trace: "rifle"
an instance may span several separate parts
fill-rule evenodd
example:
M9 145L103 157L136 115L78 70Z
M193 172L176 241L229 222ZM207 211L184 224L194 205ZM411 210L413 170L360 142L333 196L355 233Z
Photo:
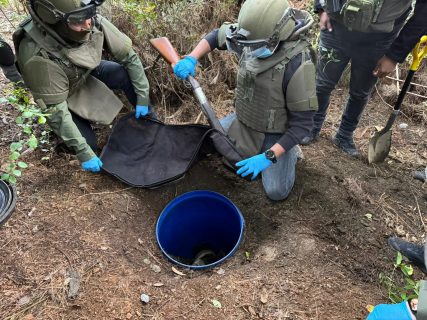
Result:
M225 135L226 134L222 126L217 118L204 93L199 83L195 78L190 75L188 79L193 89L194 94L198 101L203 112L207 118L210 126ZM159 37L161 38L150 39L150 43L171 66L173 66L181 59L175 48L173 47L168 38L164 37Z

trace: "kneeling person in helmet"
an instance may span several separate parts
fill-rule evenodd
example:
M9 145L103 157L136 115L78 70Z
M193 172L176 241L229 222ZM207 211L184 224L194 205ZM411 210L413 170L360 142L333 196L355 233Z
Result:
M14 43L19 67L25 82L31 91L37 104L49 114L48 123L54 132L62 138L68 149L75 153L84 170L95 172L100 171L103 162L95 155L96 145L96 138L89 121L105 124L111 123L123 105L110 89L122 89L130 103L136 107L136 117L144 116L149 113L149 85L141 61L132 48L131 40L106 19L96 14L97 6L101 5L104 0L31 0L29 6L30 18L23 22L14 34ZM107 51L117 62L102 60L102 50Z
M235 104L236 113L232 114L221 120L221 124L235 142L237 149L246 159L237 163L237 173L243 177L251 175L254 180L261 172L263 185L268 197L274 201L287 198L295 182L295 169L300 141L312 128L314 114L317 109L317 101L315 91L315 69L310 53L310 44L304 35L313 23L313 19L308 12L292 9L286 0L246 0L239 13L238 22L234 24L226 23L206 36L189 55L175 65L174 72L179 78L185 79L190 75L195 75L196 61L214 49L228 50L237 54L239 58Z

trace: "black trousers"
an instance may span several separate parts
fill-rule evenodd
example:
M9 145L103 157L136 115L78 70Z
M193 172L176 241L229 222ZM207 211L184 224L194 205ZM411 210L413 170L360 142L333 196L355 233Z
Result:
M134 106L136 105L137 97L128 73L126 69L121 65L115 62L102 60L98 67L91 72L91 75L95 77L107 85L107 87L113 90L122 90L125 94L129 102ZM96 150L97 148L96 136L89 121L71 112L72 117L74 122L92 150Z

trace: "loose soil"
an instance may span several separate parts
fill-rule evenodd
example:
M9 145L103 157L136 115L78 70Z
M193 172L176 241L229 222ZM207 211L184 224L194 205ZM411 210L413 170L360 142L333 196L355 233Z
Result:
M391 109L375 95L367 108L356 134L356 142L364 154L361 159L350 158L333 146L329 139L337 126L345 98L345 90L340 89L335 92L328 120L318 142L303 148L305 159L298 164L296 183L287 201L272 202L266 198L260 181L247 182L224 168L219 157L212 155L198 162L181 181L153 190L130 188L107 174L84 173L73 157L52 152L50 161L41 161L41 150L28 154L25 159L30 165L18 182L18 203L14 215L0 230L0 319L305 319L366 319L366 305L387 302L387 292L377 279L380 272L391 273L395 254L387 245L387 237L396 234L419 243L424 239L427 208L427 188L420 182L412 179L411 172L427 161L425 131L425 123L402 116L396 121L410 124L407 130L394 130L392 152L382 165L368 165L366 158L368 141L375 125L384 125ZM246 225L244 240L233 257L214 269L203 271L178 270L185 275L179 275L172 270L173 265L162 256L155 239L155 223L162 209L177 196L190 190L214 190L231 199L243 213ZM14 111L11 106L2 104L0 160L4 161L8 155L8 145L17 138L13 121ZM67 298L70 269L75 271L82 277L77 297L73 300ZM139 300L143 292L151 298L146 304ZM0 90L6 82L1 73ZM212 300L221 302L221 308L215 307ZM416 278L422 278L416 269Z

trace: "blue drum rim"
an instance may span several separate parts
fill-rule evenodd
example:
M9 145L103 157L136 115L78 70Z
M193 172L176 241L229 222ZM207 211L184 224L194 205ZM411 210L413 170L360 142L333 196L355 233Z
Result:
M228 198L220 193L208 190L196 190L187 192L175 198L167 204L160 214L157 221L156 226L156 237L157 243L159 247L163 254L167 257L169 261L184 268L188 268L194 270L199 270L211 268L220 264L233 255L237 250L242 240L244 232L245 227L245 223L244 218L238 207ZM173 258L165 251L160 242L159 235L159 229L161 221L166 217L168 212L175 206L181 202L195 196L203 196L211 196L219 198L232 206L235 210L238 215L240 222L240 232L239 237L236 243L231 251L225 256L217 261L213 263L201 266L197 266L189 265L182 263L178 261Z

